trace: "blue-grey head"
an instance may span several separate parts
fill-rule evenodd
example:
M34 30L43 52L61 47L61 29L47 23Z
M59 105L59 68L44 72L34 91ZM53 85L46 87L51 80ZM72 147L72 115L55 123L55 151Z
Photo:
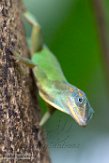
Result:
M67 82L62 82L64 83L57 82L59 83L55 83L55 91L52 92L53 99L50 101L53 101L53 103L52 103L55 108L68 114L73 117L74 120L81 126L86 126L92 117L94 112L93 108L92 108L86 95L83 91L74 86Z
M86 126L88 122L89 122L93 115L94 111L89 102L87 98L85 93L79 89L75 87L72 86L72 85L68 85L70 86L69 89L70 87L69 91L70 90L68 94L67 95L66 100L67 108L69 109L70 113L70 114L77 123L81 126Z

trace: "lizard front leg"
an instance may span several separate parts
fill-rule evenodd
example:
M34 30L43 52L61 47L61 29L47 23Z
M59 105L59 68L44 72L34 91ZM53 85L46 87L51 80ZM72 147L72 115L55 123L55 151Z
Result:
M43 116L41 119L40 123L38 124L41 126L43 126L45 124L55 111L56 109L51 106L47 104L48 108L48 110Z
M31 59L24 57L19 54L15 52L14 51L14 55L13 58L17 61L15 62L20 62L26 65L30 68L33 68L37 66L37 65L34 64Z

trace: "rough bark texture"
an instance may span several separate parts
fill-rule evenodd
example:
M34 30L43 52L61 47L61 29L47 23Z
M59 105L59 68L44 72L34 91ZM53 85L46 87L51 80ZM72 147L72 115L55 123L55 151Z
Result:
M30 70L25 66L15 62L13 58L13 51L17 51L21 54L26 55L28 54L28 50L26 44L25 37L20 17L22 4L20 0L0 0L0 162L9 163L13 163L17 162L22 163L26 162L26 163L30 162L34 163L49 163L48 151L45 145L45 141L41 130L38 126L39 118L40 113L38 108L36 98L34 94L35 87Z

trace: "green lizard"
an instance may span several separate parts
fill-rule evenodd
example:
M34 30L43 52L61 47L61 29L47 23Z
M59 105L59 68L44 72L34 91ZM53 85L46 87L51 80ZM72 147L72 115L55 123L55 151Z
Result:
M86 126L88 122L92 117L94 112L91 106L90 105L88 100L84 92L69 83L65 77L58 61L51 51L43 44L43 40L42 33L40 26L35 19L33 15L32 15L28 12L24 12L24 16L29 22L33 27L32 31L31 40L32 47L31 50L31 59L27 58L25 58L16 54L16 58L20 61L26 64L30 67L31 67L36 81L39 92L39 94L45 102L51 106L49 110L45 113L40 122L41 127L46 121L47 121L53 112L57 109L73 117L74 120L81 126Z

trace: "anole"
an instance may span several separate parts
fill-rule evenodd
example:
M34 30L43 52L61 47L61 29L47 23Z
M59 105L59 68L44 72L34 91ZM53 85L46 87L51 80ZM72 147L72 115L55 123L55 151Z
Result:
M70 84L65 77L58 61L54 54L51 52L43 42L42 32L40 26L35 19L33 15L28 12L24 12L24 16L29 22L33 27L31 37L31 59L16 54L16 59L24 63L30 67L31 67L36 81L39 93L41 97L50 107L46 113L45 113L40 122L41 127L46 121L47 121L53 112L57 109L69 115L81 126L86 126L88 122L92 117L94 112L84 92L76 87L76 86Z

